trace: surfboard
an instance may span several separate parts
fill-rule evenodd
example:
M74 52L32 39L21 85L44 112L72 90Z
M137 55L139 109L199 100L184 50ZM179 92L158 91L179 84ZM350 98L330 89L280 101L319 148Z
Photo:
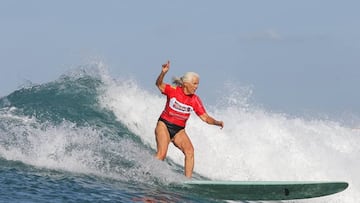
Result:
M262 201L266 200L270 201L277 200L288 200L312 198L325 196L337 193L345 190L348 186L348 182L325 182L303 181L222 181L200 180L195 180L191 181L185 181L183 185L191 193L205 197L220 200L254 200Z

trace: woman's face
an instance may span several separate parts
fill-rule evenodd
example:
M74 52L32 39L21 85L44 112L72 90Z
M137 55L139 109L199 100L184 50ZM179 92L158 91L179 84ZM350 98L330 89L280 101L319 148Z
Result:
M184 82L184 92L186 95L190 95L195 93L198 87L199 83L199 78L197 77L193 77L191 81L192 82Z

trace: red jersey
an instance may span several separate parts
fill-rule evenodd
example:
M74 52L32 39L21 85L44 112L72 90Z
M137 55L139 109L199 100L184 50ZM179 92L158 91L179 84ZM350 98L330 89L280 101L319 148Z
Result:
M191 112L193 111L199 116L203 115L206 111L199 97L195 94L191 95L187 95L183 92L183 88L178 86L175 87L168 84L166 84L163 94L167 96L167 100L165 108L160 117L173 124L184 127L189 117Z

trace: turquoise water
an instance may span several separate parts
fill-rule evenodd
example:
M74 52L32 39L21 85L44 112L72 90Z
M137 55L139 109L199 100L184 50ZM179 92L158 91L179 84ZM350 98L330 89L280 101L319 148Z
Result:
M198 195L195 190L191 193L178 187L185 180L182 167L184 157L174 146L170 146L168 156L165 162L158 161L153 158L156 146L153 132L157 118L161 112L165 101L162 95L141 87L134 80L112 78L101 63L80 68L65 74L53 82L21 88L0 99L0 202L217 202ZM194 115L190 118L187 130L195 147L195 179L234 180L274 180L331 181L336 180L349 182L350 186L346 191L332 196L295 202L354 202L360 198L359 157L359 132L333 121L315 119L293 118L254 107L247 103L246 95L242 94L241 90L232 89L214 106L207 105L210 114L225 121L226 125L223 130L204 124Z

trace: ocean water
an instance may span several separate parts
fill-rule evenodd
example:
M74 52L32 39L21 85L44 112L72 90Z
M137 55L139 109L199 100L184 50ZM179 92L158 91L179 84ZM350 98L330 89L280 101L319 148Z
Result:
M167 158L164 162L153 159L155 151L154 129L157 119L163 108L165 99L162 95L145 89L133 80L112 77L103 63L93 63L64 74L56 80L48 83L23 87L0 99L0 202L220 202L183 189L180 184L186 179L183 175L183 154L171 144ZM335 121L315 118L305 118L276 113L251 105L240 87L227 90L215 106L206 105L209 114L225 121L225 128L221 130L214 126L208 125L192 114L186 129L195 147L195 179L262 181L349 181L349 188L343 192L325 197L287 202L357 202L360 198L360 131Z

